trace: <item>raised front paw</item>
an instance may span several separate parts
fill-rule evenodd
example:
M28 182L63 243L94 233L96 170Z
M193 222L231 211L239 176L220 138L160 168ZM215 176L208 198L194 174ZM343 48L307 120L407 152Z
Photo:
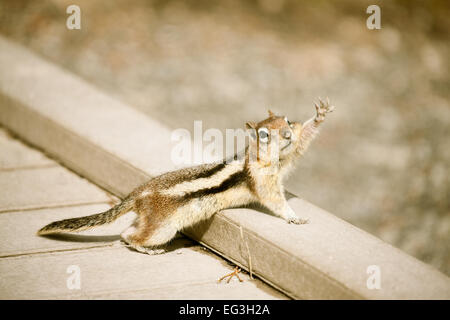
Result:
M289 217L287 220L287 221L290 225L291 223L296 224L306 224L310 221L307 219L302 219L296 216L294 217Z
M316 114L315 121L318 122L323 122L326 114L332 112L335 108L334 106L330 105L330 102L328 98L324 102L320 97L319 99L319 103L315 103Z

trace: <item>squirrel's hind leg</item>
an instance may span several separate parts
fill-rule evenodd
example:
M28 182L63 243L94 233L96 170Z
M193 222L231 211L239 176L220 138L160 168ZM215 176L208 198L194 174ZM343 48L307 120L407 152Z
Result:
M130 227L124 231L121 235L122 240L130 247L141 253L146 253L152 255L165 253L167 251L160 247L174 238L178 230L172 226L168 221L164 223L159 222L158 226L151 225L151 221L144 221L140 220L137 224Z

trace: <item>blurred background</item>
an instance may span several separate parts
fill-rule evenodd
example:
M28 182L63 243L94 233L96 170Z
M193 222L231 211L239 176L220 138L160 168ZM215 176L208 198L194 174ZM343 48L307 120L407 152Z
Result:
M369 1L221 0L164 1L136 0L103 1L95 0L42 0L38 1L0 0L0 33L90 82L100 89L170 127L193 129L193 120L203 120L203 128L243 128L246 121L259 121L266 117L268 108L291 119L304 121L314 114L313 99L328 96L337 109L326 121L319 136L287 182L288 190L450 275L450 92L450 18L450 3L446 1ZM366 7L375 3L381 7L381 30L368 30ZM81 9L81 30L68 30L66 7L76 3Z

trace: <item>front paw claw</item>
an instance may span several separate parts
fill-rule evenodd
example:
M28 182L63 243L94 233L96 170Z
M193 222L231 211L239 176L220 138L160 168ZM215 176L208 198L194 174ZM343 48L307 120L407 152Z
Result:
M320 97L319 99L319 103L315 103L316 115L315 120L316 122L320 122L324 121L325 117L326 114L331 112L334 111L335 107L331 105L330 106L330 102L328 98L324 102Z

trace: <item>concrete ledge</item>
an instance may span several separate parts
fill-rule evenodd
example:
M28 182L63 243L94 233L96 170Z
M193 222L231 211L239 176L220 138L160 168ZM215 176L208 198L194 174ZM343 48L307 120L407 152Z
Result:
M252 272L293 298L322 299L450 299L450 279L431 267L303 200L293 197L289 202L298 215L310 219L310 224L301 226L289 225L279 219L263 213L248 209L233 209L217 214L214 218L186 231L188 235L228 259L249 270L250 260ZM166 128L131 108L101 93L81 79L45 61L28 51L0 37L0 122L25 140L39 147L69 167L122 198L134 188L152 176L174 169L170 161L170 131ZM372 265L378 266L381 273L381 289L369 290L366 284L368 277L367 268Z

